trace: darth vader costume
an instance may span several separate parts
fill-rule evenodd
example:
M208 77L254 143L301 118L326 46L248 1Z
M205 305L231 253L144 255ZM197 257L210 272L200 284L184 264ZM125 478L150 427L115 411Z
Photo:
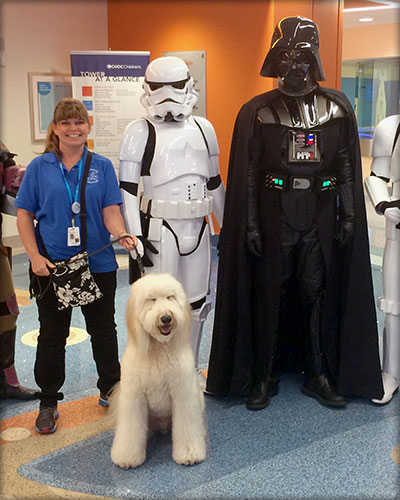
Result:
M317 82L324 79L319 53L319 32L313 21L298 16L282 19L275 29L271 46L261 71L262 76L278 77L278 89L253 98L242 107L237 117L232 140L222 234L220 238L219 266L213 336L208 370L207 393L218 396L248 396L247 407L253 410L265 408L278 390L278 373L288 370L306 373L302 392L329 406L346 406L345 396L379 397L383 392L380 371L376 317L369 254L369 247L362 181L361 162L356 122L351 105L342 92L320 87Z

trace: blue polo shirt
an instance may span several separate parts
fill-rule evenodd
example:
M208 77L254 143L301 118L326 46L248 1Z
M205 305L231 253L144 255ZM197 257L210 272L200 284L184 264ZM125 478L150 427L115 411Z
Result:
M15 206L26 210L34 214L40 225L40 232L48 253L52 260L61 260L71 257L83 248L79 246L67 247L67 228L71 226L71 204L61 171L59 161L53 152L43 154L33 160L28 166L16 198ZM110 242L110 235L103 222L102 209L107 206L123 203L115 172L112 163L106 158L93 152L92 159L87 181L85 193L87 212L87 249L88 253L98 249ZM89 264L92 272L109 272L118 268L113 247L109 247L89 258ZM65 178L69 185L73 198L78 180L79 165L77 164L69 171L63 166ZM84 167L88 150L84 148L82 168ZM78 214L75 218L75 227L82 225Z

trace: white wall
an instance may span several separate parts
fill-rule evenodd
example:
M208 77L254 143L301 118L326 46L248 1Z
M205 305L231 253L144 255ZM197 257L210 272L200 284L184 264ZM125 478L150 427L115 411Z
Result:
M69 51L74 50L108 50L107 13L107 0L48 0L35 1L17 0L0 0L1 38L4 39L5 67L0 67L0 91L1 113L0 139L10 151L18 154L15 160L26 166L37 153L43 152L43 144L31 143L29 95L28 88L28 72L43 72L70 73L70 64ZM17 235L14 217L4 216L3 237Z

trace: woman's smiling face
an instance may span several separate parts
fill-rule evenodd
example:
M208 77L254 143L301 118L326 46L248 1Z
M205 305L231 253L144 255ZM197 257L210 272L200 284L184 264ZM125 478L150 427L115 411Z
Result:
M90 126L88 122L80 118L71 118L67 119L64 119L60 121L53 125L53 129L54 133L58 136L61 150L63 147L78 146L82 146L86 143L88 135L90 131Z

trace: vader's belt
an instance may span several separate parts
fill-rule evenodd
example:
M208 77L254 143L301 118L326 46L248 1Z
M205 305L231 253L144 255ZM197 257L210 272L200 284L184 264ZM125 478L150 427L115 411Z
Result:
M337 191L337 178L334 176L327 177L311 176L294 176L275 174L268 174L265 175L265 187L269 189L274 189L282 191L287 190L300 190L316 192L333 191Z

